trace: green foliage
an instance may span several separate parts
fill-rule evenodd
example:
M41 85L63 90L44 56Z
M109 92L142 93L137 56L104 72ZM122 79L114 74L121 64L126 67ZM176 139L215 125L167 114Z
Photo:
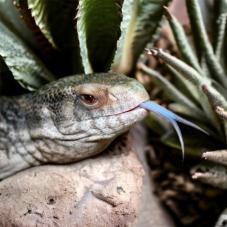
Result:
M125 37L123 50L121 58L120 70L127 74L131 74L135 68L135 65L137 61L139 56L144 49L147 43L152 41L152 37L154 37L157 31L157 30L161 23L161 21L164 11L163 7L168 4L171 0L135 0L133 7L133 12L131 20L129 21L127 33ZM132 6L128 6L129 8Z
M64 57L75 62L71 62L71 64L76 64L76 69L72 70L76 73L81 72L82 67L81 62L79 48L78 38L74 19L76 14L78 4L78 0L63 0L65 1L53 0L49 1L45 0L27 0L28 8L31 9L31 13L37 25L48 40L53 46L55 48L63 52ZM69 56L72 58L70 59Z
M24 0L6 1L0 0L0 20L1 26L0 43L0 54L8 67L9 73L12 73L15 79L24 87L31 90L37 89L44 84L50 81L55 77L61 77L76 73L104 72L110 70L115 70L122 71L121 69L127 66L130 72L135 68L135 64L144 48L155 33L160 23L163 13L163 6L169 2L169 0L104 0L34 0ZM133 60L130 62L124 60L128 58Z
M85 69L86 69L86 64L87 58L90 64L90 71L88 68L87 72L91 71L98 72L108 71L112 62L116 49L117 45L117 41L120 35L120 27L122 15L121 11L122 1L110 0L103 1L101 0L84 0L80 2L79 6L78 19L78 28L80 36L80 41L81 49L86 48L85 53L88 53L83 58Z
M215 8L213 17L215 26L214 35L210 38L206 30L197 0L187 0L187 9L191 24L194 47L189 41L180 23L164 7L172 0L23 0L0 0L0 95L4 90L3 77L13 78L26 89L33 90L54 79L76 73L104 72L109 70L113 70L131 75L133 74L138 60L148 42L152 42L162 22L164 11L172 29L182 60L176 58L161 50L153 49L149 52L163 61L174 79L172 83L159 73L142 64L140 68L153 78L156 83L165 93L165 100L169 103L169 107L176 112L185 116L211 133L209 138L194 131L184 130L185 141L188 148L188 153L197 157L201 155L204 149L226 149L227 137L227 93L226 64L227 56L224 50L226 46L226 35L227 1L223 0L215 1ZM220 156L220 151L203 153L203 157L218 164L222 168L218 168L212 163L202 174L195 170L193 177L221 188L226 188L226 175L227 151L223 150ZM178 143L175 136L166 123L151 114L147 120L148 125L158 134L162 136L160 141L175 148L179 148ZM7 94L13 94L14 84L9 78L10 84ZM196 142L192 135L201 139Z
M161 50L152 49L150 53L163 60L170 70L170 71L175 79L180 80L180 83L176 84L172 84L160 74L157 78L157 72L152 72L149 68L144 65L141 66L142 70L151 75L168 96L170 101L174 102L173 108L184 115L188 116L198 124L202 125L206 124L213 137L217 138L226 144L225 121L221 120L215 110L219 107L226 109L227 105L225 84L227 80L222 81L223 77L220 76L219 72L224 72L224 68L221 61L219 61L215 55L211 44L205 31L205 27L203 23L201 13L197 1L189 0L187 4L188 9L192 26L196 27L196 34L198 37L197 43L202 43L200 55L195 54L191 46L181 25L174 16L170 15L167 9L166 15L174 35L180 53L182 57L182 61ZM201 55L205 57L205 61L208 67L205 69L200 58ZM218 67L215 75L213 72L215 67Z
M183 27L177 19L169 13L168 9L166 7L166 15L172 30L174 34L175 40L176 38L176 43L181 54L183 60L194 68L198 71L200 72L201 70L198 60L193 51L192 47L191 47L184 31Z
M16 1L11 1L3 0L5 1L0 1L0 20L5 23L12 32L17 34L26 44L30 46L34 46L36 45L32 31L30 30L21 18L21 14L20 13L15 5Z
M41 44L40 47L45 50L42 51L44 55L48 54L52 51L52 55L57 55L58 64L62 65L62 69L58 70L62 73L61 77L65 74L74 73L79 73L83 72L82 62L81 61L80 54L78 37L76 29L76 23L74 19L77 11L78 4L78 0L67 0L61 1L55 0L51 0L46 1L42 0L17 0L16 6L20 9L21 15L23 16L24 20L28 26L33 32L38 43Z
M193 168L192 173L193 178L212 185L219 188L227 189L226 178L227 180L227 152L226 148L227 140L227 77L227 73L225 65L225 58L226 52L223 47L226 39L226 28L227 2L224 0L217 1L214 6L217 8L217 15L213 15L215 28L213 30L214 35L209 37L205 27L198 1L194 0L187 0L186 3L191 25L192 34L194 41L194 46L191 45L180 22L166 10L166 16L174 36L181 58L181 60L160 49L153 48L147 51L148 53L163 61L172 76L171 82L159 73L149 68L145 64L140 64L140 69L152 77L154 81L163 91L165 95L165 100L169 103L169 108L181 115L185 116L208 131L210 134L209 138L203 135L188 129L183 129L184 138L186 145L186 153L198 158L202 157L210 162L204 162L198 167ZM167 128L165 132L157 130L161 137L161 141L168 146L179 149L178 141L173 133ZM150 128L159 124L153 119L149 123ZM216 150L214 151L204 152L204 150ZM162 130L162 124L159 125ZM194 139L199 137L199 140Z
M214 46L215 54L219 61L221 60L222 50L223 46L224 48L225 35L225 31L227 16L227 1L225 0L219 0L221 1L217 1L217 4L218 12L215 25L217 25L217 34L215 38L216 38L215 43L214 41Z
M189 13L190 19L192 22L194 33L193 31L194 39L198 44L198 49L201 49L202 53L202 56L204 56L207 62L207 64L211 72L217 79L220 83L222 83L227 89L227 82L224 70L220 63L215 56L214 51L212 47L212 45L209 41L209 39L205 29L205 26L202 19L202 15L200 11L198 1L194 0L188 0L186 1L187 5L187 8Z
M27 88L33 90L46 83L53 80L54 76L49 72L41 62L23 42L19 40L19 38L8 29L4 24L0 22L0 55L3 59L8 67L11 71L15 79L21 84Z

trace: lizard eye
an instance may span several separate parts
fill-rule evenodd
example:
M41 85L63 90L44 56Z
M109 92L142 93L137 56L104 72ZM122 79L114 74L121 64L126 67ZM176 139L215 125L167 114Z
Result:
M96 99L93 95L87 94L82 94L78 97L80 97L81 101L85 103L85 104L92 105L96 103L97 101L97 97Z

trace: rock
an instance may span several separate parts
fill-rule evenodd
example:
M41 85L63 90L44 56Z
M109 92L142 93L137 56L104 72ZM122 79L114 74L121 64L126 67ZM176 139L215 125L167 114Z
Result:
M19 173L0 182L0 227L7 227L86 227L166 227L174 227L173 222L161 205L158 199L153 193L154 186L149 177L149 171L144 155L144 151L146 144L146 135L143 127L135 127L129 134L119 139L105 152L93 158L69 165L50 165L32 168ZM141 162L142 162L146 173L145 176Z
M149 148L149 151L153 153L154 151L152 147L147 145L146 137L147 138L146 132L141 125L136 126L131 132L132 138L137 138L137 142L134 145L133 149L137 154L143 166L145 173L143 177L142 196L140 197L138 217L133 226L134 227L174 227L175 225L169 213L165 209L159 200L159 199L153 192L155 189L155 185L150 176L150 169L147 162L145 155L145 150Z
M102 227L107 226L132 226L138 215L138 210L141 194L143 174L143 169L133 150L133 146L136 140L129 135L126 139L121 139L121 142L116 142L107 151L96 157L89 159L70 165L50 165L32 168L19 173L0 182L0 226L7 227L12 226L16 227L49 226L73 227L94 226Z

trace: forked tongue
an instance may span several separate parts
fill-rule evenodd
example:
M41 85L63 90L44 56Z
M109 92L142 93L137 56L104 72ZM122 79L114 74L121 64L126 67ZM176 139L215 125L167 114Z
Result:
M183 137L180 129L177 123L178 122L187 125L203 132L206 134L208 134L207 132L195 124L177 115L169 110L158 104L152 101L147 101L145 102L144 102L139 105L140 107L151 111L162 117L166 120L172 125L176 132L181 146L183 157L183 161L185 152Z

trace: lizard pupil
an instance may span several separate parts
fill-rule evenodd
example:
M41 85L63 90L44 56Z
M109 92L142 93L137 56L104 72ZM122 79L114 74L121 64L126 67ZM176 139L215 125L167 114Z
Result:
M81 100L87 104L91 104L89 105L96 103L97 100L96 99L93 95L85 94L81 94L83 95L80 95Z

